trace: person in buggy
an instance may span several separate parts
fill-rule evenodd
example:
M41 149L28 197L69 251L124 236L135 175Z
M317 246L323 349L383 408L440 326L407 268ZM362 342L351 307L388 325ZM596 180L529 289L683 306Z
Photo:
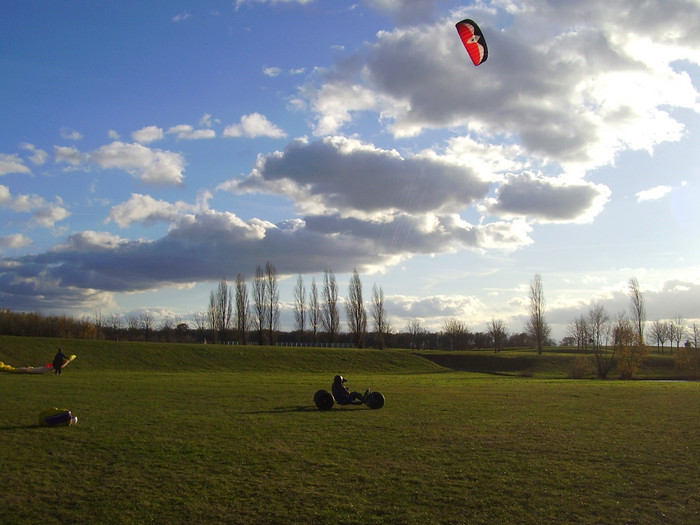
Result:
M339 374L335 376L332 388L332 393L335 400L339 405L344 405L351 404L360 405L366 402L371 393L371 389L367 389L364 396L357 392L351 392L345 385L347 379Z

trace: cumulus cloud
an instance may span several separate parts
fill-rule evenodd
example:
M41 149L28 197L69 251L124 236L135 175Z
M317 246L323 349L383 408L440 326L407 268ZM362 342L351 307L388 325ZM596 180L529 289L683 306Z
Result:
M172 21L176 23L181 22L188 20L192 16L190 13L186 12L182 12L172 17Z
M450 318L469 319L471 323L489 320L484 316L488 309L484 303L477 297L460 295L431 295L422 297L401 295L386 295L385 306L389 314L398 318L418 321L423 328L440 331L443 327L445 319Z
M529 218L542 222L589 222L602 210L610 195L610 190L605 186L579 181L574 181L538 176L525 172L518 175L510 174L496 190L496 198L487 200L485 207L486 212L508 218L518 217Z
M197 207L180 202L174 204L161 200L157 200L148 195L138 194L132 194L130 199L126 202L112 207L107 222L114 221L122 228L127 227L134 223L138 223L151 224L159 222L171 222L177 220L182 214L195 211Z
M138 143L127 143L119 141L115 141L88 153L83 153L72 147L54 147L56 162L64 162L76 167L84 165L95 165L103 169L115 169L124 170L140 180L143 184L158 185L174 185L181 184L184 178L185 160L182 154L160 149L152 149Z
M633 9L624 1L568 2L564 4L547 4L544 16L540 3L522 2L507 30L499 30L495 10L481 10L480 21L492 52L489 61L477 68L471 66L453 28L456 15L430 24L402 27L379 33L374 43L328 71L318 84L305 86L300 93L316 114L316 132L322 136L351 126L354 118L365 112L377 113L395 137L408 137L431 129L459 126L479 136L505 135L518 142L526 153L535 158L560 164L565 170L578 173L613 162L619 152L626 150L651 150L660 142L678 140L684 129L668 108L700 109L697 92L688 74L673 65L682 60L699 63L696 47L698 17L697 4L686 0L675 0L672 7L650 2ZM385 9L402 7L406 3L386 1ZM652 29L643 20L655 20Z
M305 213L337 213L343 216L366 218L401 212L416 213L457 211L466 208L475 201L484 197L489 187L471 168L434 157L424 156L403 157L396 151L386 150L345 137L328 137L319 141L309 142L300 140L292 142L285 150L260 158L254 170L244 180L234 180L222 185L221 189L242 193L263 191L289 197Z
M404 23L421 22L429 18L435 8L436 0L363 0L363 4L370 8L375 9L391 16Z
M18 213L31 213L31 224L48 228L54 227L55 223L65 219L70 216L70 212L65 206L61 198L57 197L54 203L46 201L43 197L33 194L23 194L13 195L7 186L0 185L0 208L6 208Z
M176 135L176 138L182 140L189 140L210 139L216 137L216 132L211 129L194 129L194 127L186 124L174 126L168 129L167 133ZM204 122L210 124L210 118Z
M660 185L649 189L638 192L635 195L638 202L657 200L663 197L672 191L674 189L670 186L666 185Z
M27 167L22 159L17 154L4 154L0 153L0 176L12 173L31 173L31 170Z
M38 166L44 165L49 158L49 154L45 151L39 148L32 144L28 143L21 144L21 148L25 150L31 154L29 160L34 164ZM1 174L1 168L0 171Z
M208 113L205 113L200 119L199 124L201 127L206 128L211 128L215 119L213 119L212 115ZM218 119L215 120L218 122Z
M82 140L83 136L82 133L68 127L62 127L60 131L60 136L64 139L68 140L77 141Z
M264 115L257 113L252 113L241 117L240 123L227 126L224 131L224 137L248 137L252 138L259 137L282 138L287 137L286 133L268 120Z
M164 135L163 131L160 127L156 126L148 126L143 128L132 133L132 137L134 141L142 144L146 144L154 141L163 139Z
M530 244L537 223L581 223L595 218L611 196L608 186L584 179L593 168L610 164L624 150L654 150L658 144L683 137L682 110L700 111L697 90L685 68L698 62L698 4L689 0L633 4L620 0L579 0L543 3L534 1L477 3L468 10L477 15L492 52L488 62L473 68L458 40L453 23L468 12L461 8L438 20L430 18L437 1L427 0L379 0L364 3L403 22L400 27L379 32L373 41L326 69L316 69L288 104L298 110L311 110L316 140L294 140L282 150L261 155L245 176L219 184L218 190L281 197L294 205L292 216L274 223L263 218L244 219L231 212L213 210L201 203L171 202L140 193L111 208L106 221L122 227L167 223L168 231L160 239L130 240L104 232L84 231L47 252L0 260L0 300L14 297L57 304L62 293L67 304L108 302L113 294L221 278L235 269L251 276L264 253L283 274L308 273L331 267L337 272L380 270L417 254L453 253L463 249L507 251ZM215 138L211 115L205 114L196 128L187 124L164 128L149 125L131 134L131 144L110 133L113 142L86 153L73 146L54 146L54 159L70 168L122 169L144 184L182 184L186 159L182 154L147 146L168 136L182 140ZM476 316L487 308L474 298L433 296L422 299L395 296L390 306L405 317L437 320L449 316ZM12 196L8 187L0 186L0 207L31 214L37 224L52 225L70 212L59 198L52 204L35 195ZM225 128L222 136L286 138L286 132L259 113L250 113ZM23 155L0 155L0 173L30 173L28 164L42 165L41 150L23 146ZM358 140L369 115L396 139L396 150ZM697 283L679 282L658 294L688 299L691 292L697 296ZM665 185L635 193L639 202L659 198L671 190ZM438 129L431 149L419 150L412 138ZM27 238L5 236L2 246L21 246ZM260 3L279 4L284 0L238 0L236 5ZM272 77L283 73L280 68L265 67L262 74ZM66 128L64 138L78 141L82 135ZM287 0L301 5L312 0Z
M77 148L60 146L54 146L54 154L56 162L61 163L66 163L74 167L80 166L84 162L87 160L87 156L80 152Z
M275 67L267 66L263 68L263 73L265 76L274 77L272 78L279 76L282 72L281 68L277 67Z
M0 247L15 249L19 249L23 248L32 244L32 240L24 235L16 233L0 237Z
M122 169L137 177L145 184L178 184L182 183L185 164L184 158L181 154L157 149L151 149L139 144L131 144L117 141L102 147L90 154L90 160L104 169Z

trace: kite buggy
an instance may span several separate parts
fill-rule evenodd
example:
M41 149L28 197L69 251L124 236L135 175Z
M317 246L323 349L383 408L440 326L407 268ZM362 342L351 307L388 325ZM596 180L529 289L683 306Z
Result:
M372 409L379 409L383 407L385 402L384 396L379 392L373 391L368 388L363 395L356 392L351 392L344 384L348 380L341 375L336 375L332 387L332 393L322 389L317 391L314 396L314 401L317 407L321 410L330 410L336 403L339 405L366 405Z

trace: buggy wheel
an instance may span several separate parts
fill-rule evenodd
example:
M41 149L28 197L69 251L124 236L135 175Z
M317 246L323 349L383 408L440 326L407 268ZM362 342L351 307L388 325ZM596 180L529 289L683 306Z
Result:
M366 401L367 406L372 409L380 409L384 406L385 400L384 396L379 392L374 391L369 394L369 398Z
M331 409L334 405L335 401L331 393L326 390L321 389L316 392L314 396L314 402L318 409L323 410L327 410Z

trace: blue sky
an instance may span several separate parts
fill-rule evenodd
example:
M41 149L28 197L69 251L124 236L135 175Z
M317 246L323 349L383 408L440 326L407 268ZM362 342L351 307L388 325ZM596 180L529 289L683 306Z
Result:
M231 283L239 272L251 280L257 266L273 261L280 276L283 328L291 329L292 290L297 274L320 283L325 269L335 272L343 297L353 268L358 270L368 299L373 285L381 286L394 327L400 331L413 319L437 331L450 316L459 318L480 331L492 318L504 320L512 333L522 331L527 316L528 284L537 272L542 276L549 320L557 337L564 336L567 324L599 302L613 315L628 309L626 282L636 276L644 292L649 320L671 318L700 319L700 188L698 139L700 135L700 2L687 0L642 3L618 0L516 1L383 0L348 2L317 0L259 0L180 2L30 2L9 0L0 21L0 306L14 310L77 315L125 315L148 310L156 317L187 321L206 309L209 293L223 276ZM488 61L474 68L453 25L466 16L479 22L489 47Z

